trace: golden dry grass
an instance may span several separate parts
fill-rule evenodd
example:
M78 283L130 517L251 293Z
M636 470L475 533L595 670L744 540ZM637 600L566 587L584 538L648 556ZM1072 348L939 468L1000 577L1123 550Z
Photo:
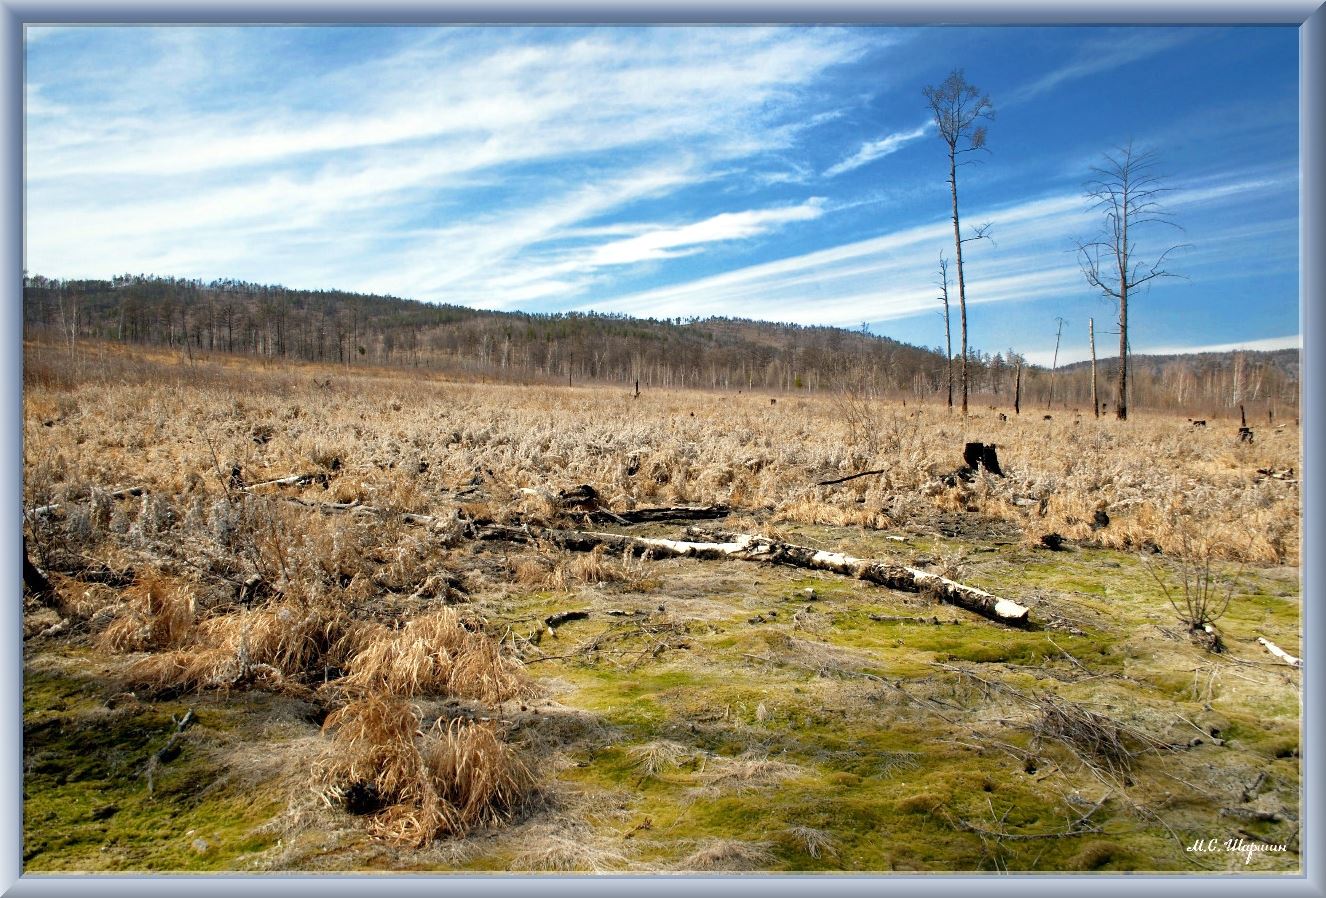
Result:
M372 828L378 834L405 845L422 846L439 837L508 820L533 786L533 776L489 723L463 720L439 721L426 733L421 731L419 711L404 699L372 692L349 702L328 716L323 729L331 735L331 743L314 770L314 784L328 797L343 795L347 788L367 786L384 807L373 815Z
M466 519L553 521L558 490L591 483L612 509L676 503L727 503L735 512L725 526L787 537L803 524L933 531L937 519L1006 524L1034 543L1047 533L1105 546L1255 563L1295 564L1299 557L1299 484L1258 475L1258 469L1301 469L1298 429L1259 429L1253 445L1237 443L1230 421L1195 430L1180 418L1137 414L1129 421L1030 414L1004 422L984 411L964 419L941 408L822 396L769 397L688 391L664 392L452 383L414 372L248 364L85 346L72 352L44 345L29 363L24 393L24 508L59 502L59 514L27 517L29 548L39 559L68 559L139 571L131 588L91 588L69 603L84 618L107 616L96 642L105 651L134 654L127 679L153 688L226 689L254 686L332 704L326 723L327 752L313 773L318 790L334 801L361 784L382 800L371 816L372 832L410 846L509 819L536 780L491 724L448 718L425 729L415 699L454 697L492 705L529 694L530 680L482 619L435 603L451 600L444 584L455 570L498 593L640 591L657 587L648 562L593 553L565 555L537 547L503 555L458 538ZM771 793L808 770L752 751L728 760L660 739L627 751L637 775L656 776L698 758L690 799ZM609 869L624 861L611 852L552 837L515 858L525 869ZM767 847L746 841L698 844L681 869L760 869L772 861ZM793 664L824 674L861 667L853 653L815 640L788 639L779 655ZM1006 476L950 481L968 439L996 443ZM245 484L305 472L324 476L305 485L238 487L230 478L237 467ZM811 857L834 852L816 829L788 836ZM816 482L875 468L883 473L825 487ZM940 555L939 570L960 576L965 558ZM146 496L115 499L111 489L145 487ZM406 512L435 518L427 527L403 522ZM349 501L373 510L325 507ZM669 614L685 599L668 597Z
M276 366L239 371L222 358L184 366L161 355L139 359L92 347L75 356L43 346L46 364L68 369L58 381L30 375L25 393L26 500L31 503L88 496L92 488L141 484L171 502L181 516L194 496L213 503L221 493L221 473L238 464L249 481L320 469L331 474L329 489L314 485L294 492L313 501L356 501L416 513L449 514L459 501L449 494L477 479L481 488L465 502L494 516L548 513L539 497L582 482L595 485L614 509L654 503L725 502L776 521L874 527L898 526L938 511L972 513L1121 549L1153 543L1168 551L1177 548L1171 524L1180 515L1218 544L1227 559L1295 564L1299 551L1297 484L1257 476L1257 468L1301 468L1298 428L1258 428L1254 444L1238 443L1232 419L1193 429L1183 418L1137 411L1128 422L1056 411L1052 422L1030 413L1004 421L985 409L965 419L940 407L856 399L858 415L844 414L844 399L830 395L783 398L773 407L763 395L655 390L633 400L628 390L450 383L423 375L312 366ZM996 442L1006 475L947 489L936 478L960 465L963 442ZM287 525L284 511L263 527L255 551L276 576L313 536ZM877 467L886 473L824 488L814 482ZM270 440L255 444L253 426L271 425ZM1107 510L1111 524L1092 530L1095 510ZM323 546L329 567L346 559L329 544ZM314 376L333 380L330 390L314 386ZM63 410L53 427L45 427L52 409ZM141 509L122 509L132 525Z
M445 608L410 620L399 631L380 626L362 637L362 645L350 660L343 686L355 693L411 697L429 693L454 695L491 702L505 701L528 689L528 683L517 663L502 654L496 643L479 632L475 621L469 628L454 609Z

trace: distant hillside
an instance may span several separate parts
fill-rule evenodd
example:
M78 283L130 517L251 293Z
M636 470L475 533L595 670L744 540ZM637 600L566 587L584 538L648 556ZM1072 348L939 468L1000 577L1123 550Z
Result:
M339 291L301 290L229 280L207 282L129 274L106 280L54 280L37 275L24 279L24 336L69 340L92 339L177 348L183 353L222 352L347 365L370 364L426 368L458 376L526 382L606 382L646 388L671 387L792 392L846 391L854 395L933 398L946 396L946 366L942 352L859 331L722 318L634 319L619 315L500 312ZM1297 397L1298 353L1279 352L1134 358L1134 405L1218 406L1237 394L1289 403ZM1054 376L1010 353L991 356L974 350L968 361L974 402L1003 406L1011 405L1020 361L1023 402L1035 404L1054 396L1060 404L1090 404L1089 364L1062 366ZM1111 360L1101 359L1101 398L1107 399ZM1238 366L1244 366L1236 390L1230 392Z
M1147 372L1155 376L1161 376L1168 369L1178 366L1184 366L1199 374L1231 370L1236 354L1244 356L1247 362L1257 366L1265 366L1294 381L1299 378L1300 352L1297 348L1267 351L1240 350L1215 353L1165 354L1135 354L1130 356L1132 369L1137 372ZM1117 369L1117 358L1098 358L1098 370L1104 370L1107 365L1111 373ZM1090 361L1063 366L1060 371L1090 370Z
M617 315L498 312L336 291L309 291L231 281L204 282L126 275L109 280L57 281L35 276L25 282L24 332L178 347L183 351L218 351L315 361L413 366L516 380L577 382L607 381L655 386L789 390L820 390L852 385L884 393L914 387L933 392L943 364L942 355L884 337L826 327L807 327L732 319L633 319Z

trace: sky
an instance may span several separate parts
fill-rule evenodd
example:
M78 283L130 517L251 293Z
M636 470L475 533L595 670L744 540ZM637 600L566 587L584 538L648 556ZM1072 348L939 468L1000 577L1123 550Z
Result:
M1298 33L1294 27L285 27L27 27L25 38L25 271L61 279L146 274L369 292L497 310L609 312L653 318L737 317L862 329L928 348L944 344L937 263L954 252L946 145L936 132L923 91L958 69L994 103L985 151L963 154L957 177L964 238L987 223L989 238L963 244L970 345L985 353L1015 351L1049 365L1062 319L1059 364L1088 358L1088 319L1094 320L1099 355L1118 354L1117 305L1086 283L1076 246L1096 239L1104 221L1085 193L1094 168L1124 145L1152 154L1169 222L1134 229L1135 258L1150 262L1172 246L1163 277L1129 298L1130 343L1133 353L1298 347ZM954 345L958 346L957 289L952 284Z

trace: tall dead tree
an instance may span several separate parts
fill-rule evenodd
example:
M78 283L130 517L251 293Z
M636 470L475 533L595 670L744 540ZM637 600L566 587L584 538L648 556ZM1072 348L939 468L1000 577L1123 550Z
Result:
M1128 361L1128 300L1133 291L1157 278L1178 276L1164 269L1165 259L1183 245L1170 246L1149 262L1138 260L1136 240L1139 229L1156 224L1177 227L1159 201L1166 189L1154 173L1155 157L1151 151L1137 152L1130 140L1127 145L1105 155L1103 164L1092 169L1094 177L1087 185L1086 194L1094 210L1103 211L1105 219L1097 240L1078 243L1079 259L1083 273L1089 284L1117 302L1119 307L1120 358L1118 382L1117 417L1121 420L1127 419Z
M1062 317L1057 317L1058 327L1056 337L1056 342L1052 364L1052 369L1049 394L1049 400L1046 407L1052 409L1055 380L1057 373L1057 355L1059 350L1062 332L1062 328L1065 321Z
M982 119L994 119L994 107L989 97L967 82L961 69L952 71L941 85L924 87L923 92L929 104L938 133L947 146L949 163L949 183L951 193L961 333L961 352L962 414L967 415L969 387L968 364L968 343L964 269L962 250L963 244L986 237L990 225L982 225L966 238L961 235L956 173L958 155L986 149L986 127L977 123Z
M953 370L951 344L950 312L948 266L947 260L941 252L939 263L939 269L941 292L940 298L943 306L943 315L945 326L946 352L947 407L951 410L953 406Z
M1093 407L1093 413L1096 418L1099 418L1100 412L1100 406L1098 396L1097 383L1097 367L1094 334L1094 318L1089 318L1089 336L1091 359L1091 392Z

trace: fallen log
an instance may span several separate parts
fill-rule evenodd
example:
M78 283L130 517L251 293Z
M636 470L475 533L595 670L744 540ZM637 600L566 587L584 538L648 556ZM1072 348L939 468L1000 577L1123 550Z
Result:
M731 559L781 564L827 571L904 591L928 591L942 600L1001 623L1024 627L1028 622L1029 609L1017 603L928 572L893 563L869 560L776 541L748 534L719 534L714 537L723 541L686 541L538 527L517 527L493 524L478 527L473 531L476 539L526 543L547 542L568 551L592 551L600 547L616 553L660 557L690 557L700 559Z
M611 522L629 525L636 524L696 520L710 520L725 517L730 513L730 507L721 504L702 506L698 505L642 508L618 512L599 510L588 513L589 520L595 523Z
M178 743L183 733L195 720L193 709L188 709L181 719L176 720L172 715L172 721L176 726L165 745L151 756L144 771L144 775L147 780L147 790L150 794L154 792L154 783L155 775L161 764L167 763L175 759L180 754L181 750Z
M46 505L35 507L27 513L33 517L44 517L54 514L63 507L63 503L51 503ZM145 488L136 486L112 491L108 494L111 498L117 499L140 496L145 492Z
M560 626L565 623L572 621L587 619L591 613L587 610L573 610L553 614L544 619L544 623L550 630Z
M1258 637L1257 642L1263 646L1270 654L1290 666L1295 667L1301 667L1301 659L1289 654L1275 644L1263 637Z
M243 488L248 489L265 486L304 486L314 482L320 482L325 488L331 479L326 472L310 472L262 481L249 484Z

